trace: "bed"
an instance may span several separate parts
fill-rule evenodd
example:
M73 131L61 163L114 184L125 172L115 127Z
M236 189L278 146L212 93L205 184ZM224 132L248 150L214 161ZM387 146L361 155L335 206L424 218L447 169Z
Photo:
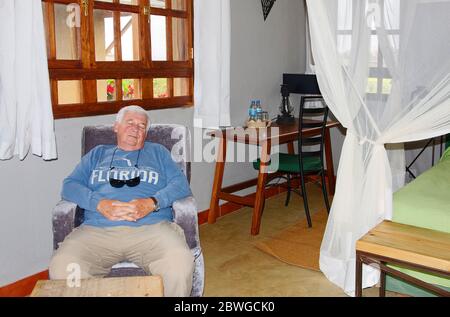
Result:
M400 223L437 230L450 233L450 147L444 153L439 163L422 174L416 179L398 191L394 195L394 204L393 221ZM398 279L388 276L386 283L387 290L414 296L431 296L431 294L417 287L412 286ZM417 278L444 288L450 290L450 279L446 279L438 276L423 273L398 267L394 268Z

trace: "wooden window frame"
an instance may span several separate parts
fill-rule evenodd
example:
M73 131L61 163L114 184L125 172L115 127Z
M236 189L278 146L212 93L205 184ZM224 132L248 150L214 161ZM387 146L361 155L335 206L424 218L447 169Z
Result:
M150 0L138 0L139 5L132 5L122 4L115 0L111 3L91 0L87 1L79 0L41 0L46 3L48 43L48 61L54 119L91 116L116 113L121 107L128 105L138 105L148 110L181 107L188 107L193 105L193 83L194 79L193 50L193 0L186 0L186 11L171 10L171 0L166 0L166 9L150 7ZM116 17L114 25L116 60L120 55L121 50L120 27L120 21L117 17L123 12L129 12L138 14L139 22L139 61L96 61L94 31L94 9L99 9L113 11ZM77 2L80 6L80 30L81 56L80 60L57 60L54 17L54 4L70 4ZM150 15L162 15L167 17L166 27L167 61L151 61ZM172 18L186 18L186 28L188 60L184 61L173 61L172 42ZM81 80L81 103L59 105L58 100L58 88L56 83L60 80ZM97 80L116 79L116 101L97 102ZM121 79L141 79L141 98L130 100L122 100ZM153 78L167 78L169 95L167 98L153 98ZM173 97L173 78L185 78L189 79L188 96ZM84 13L83 2L87 2L87 17Z

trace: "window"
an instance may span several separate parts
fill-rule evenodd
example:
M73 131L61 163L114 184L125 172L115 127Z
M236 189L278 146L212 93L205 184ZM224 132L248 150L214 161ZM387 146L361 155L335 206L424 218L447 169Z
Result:
M192 20L193 0L42 0L45 26L53 111L55 118L76 117L115 113L124 105L137 104L146 109L158 109L192 105L193 97L193 53Z
M369 69L369 75L366 92L368 100L376 100L381 97L386 100L391 91L392 85L392 77L387 67L381 51L376 28L375 21L369 20L373 23L369 26L371 30L370 44ZM400 22L400 0L378 0L377 2L369 1L368 4L373 3L379 6L379 15L380 21L377 22L385 25L389 43L393 47L395 52L398 52L399 44ZM344 61L348 64L351 57L352 42L351 42L353 22L352 20L353 0L342 0L339 2L337 22L338 26L337 37L338 51L344 55Z

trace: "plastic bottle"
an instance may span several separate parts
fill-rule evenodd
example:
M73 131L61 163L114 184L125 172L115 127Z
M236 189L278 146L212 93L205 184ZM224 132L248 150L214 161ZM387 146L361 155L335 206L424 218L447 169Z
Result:
M256 119L261 120L262 120L262 114L263 110L261 106L261 102L260 100L256 100Z

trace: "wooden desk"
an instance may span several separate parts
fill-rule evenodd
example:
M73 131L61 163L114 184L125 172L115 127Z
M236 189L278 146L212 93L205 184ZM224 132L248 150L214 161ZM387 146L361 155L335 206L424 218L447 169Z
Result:
M163 284L161 276L134 276L132 277L106 278L99 278L85 279L81 280L80 287L75 287L71 288L67 286L66 280L42 280L38 281L30 296L33 297L163 297Z
M442 296L450 296L450 292L447 291L403 273L393 268L386 266L386 263L399 265L427 272L433 272L450 278L450 234L444 232L397 223L389 221L384 221L373 229L356 242L356 278L355 276L356 288L355 294L358 298L362 296L362 267L363 263L369 264L376 263L380 268L381 273L380 280L380 296L385 297L385 281L386 273L400 278L408 282L422 287Z
M214 180L209 212L208 219L209 224L215 223L219 208L219 200L224 200L229 201L246 206L253 207L253 212L251 230L251 235L257 235L259 232L262 212L264 201L264 190L267 178L267 163L270 158L270 151L273 144L281 144L288 143L288 149L289 153L294 153L294 149L293 142L298 139L298 119L294 124L288 125L281 125L273 124L270 128L264 129L255 129L256 133L241 136L227 133L227 130L220 130L209 133L210 135L221 138L217 155ZM225 165L226 151L226 147L227 141L262 146L260 161L261 160L258 176L256 194L254 199L231 194L234 191L226 191L222 188L222 184ZM329 129L338 126L340 122L330 121L327 125L325 136L325 155L327 168L328 186L330 193L334 195L335 183L330 134ZM304 136L313 135L317 134L320 130L320 128L303 129ZM308 121L315 122L313 119Z

